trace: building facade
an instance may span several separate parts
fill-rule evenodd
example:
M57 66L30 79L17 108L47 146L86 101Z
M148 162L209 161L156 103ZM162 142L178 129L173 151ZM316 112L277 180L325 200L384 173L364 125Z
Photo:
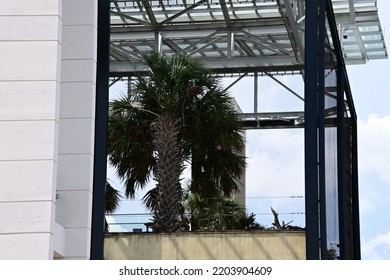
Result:
M0 146L0 172L2 180L0 191L0 210L2 221L0 228L0 259L48 259L59 258L86 259L90 258L94 144L96 76L97 38L97 0L25 0L21 1L1 0L0 5Z

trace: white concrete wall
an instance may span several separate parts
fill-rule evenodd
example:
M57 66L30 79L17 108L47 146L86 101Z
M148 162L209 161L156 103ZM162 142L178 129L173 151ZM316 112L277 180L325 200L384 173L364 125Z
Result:
M59 69L61 57L61 0L26 0L18 1L0 0L0 179L0 213L1 217L0 236L0 259L51 259L53 256L56 184L59 117L60 74Z
M66 243L64 257L70 259L89 259L90 250L93 176L95 109L97 38L97 1L91 0L63 0L62 52L61 73L61 92L59 136L58 171L57 191L58 195L56 217L57 222L65 228L66 234Z
M243 174L238 178L237 183L239 192L234 194L233 197L234 198L245 207L246 207L246 170L244 170ZM240 156L246 157L246 131L242 130L241 134L244 140L244 147L242 151L238 151ZM243 113L237 102L233 97L231 101L236 112L239 113Z
M0 197L0 259L52 259L52 256L76 259L89 259L92 189L95 85L96 70L97 1L91 0L0 0Z

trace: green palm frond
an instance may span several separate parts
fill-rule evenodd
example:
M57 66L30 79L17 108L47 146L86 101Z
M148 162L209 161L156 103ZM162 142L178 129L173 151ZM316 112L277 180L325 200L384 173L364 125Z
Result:
M106 183L105 188L106 186L105 195L105 210L107 214L111 214L115 212L118 208L120 204L120 199L121 201L122 197L119 191L117 190L106 180Z

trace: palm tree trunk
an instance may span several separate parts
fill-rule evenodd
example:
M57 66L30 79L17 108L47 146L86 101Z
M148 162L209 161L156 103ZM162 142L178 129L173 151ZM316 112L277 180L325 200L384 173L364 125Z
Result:
M155 173L155 179L157 183L158 195L158 200L155 212L155 230L159 232L174 232L178 230L179 205L181 200L181 188L180 179L183 163L178 135L180 131L180 124L179 120L173 118L165 115L161 115L157 119L154 125L154 145L157 156L157 163Z

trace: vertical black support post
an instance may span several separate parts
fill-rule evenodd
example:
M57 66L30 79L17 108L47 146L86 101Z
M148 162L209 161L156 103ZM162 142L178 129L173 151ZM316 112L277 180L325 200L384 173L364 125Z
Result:
M344 134L338 137L338 149L342 149L338 155L339 161L338 171L345 177L338 177L340 189L339 196L340 226L339 233L341 245L340 254L341 259L347 258L361 259L360 234L359 209L358 184L358 162L357 157L358 153L357 142L357 117L349 84L344 61L342 54L340 41L338 36L336 23L332 6L331 0L327 0L327 9L328 19L333 41L334 48L338 63L338 86L339 94L338 104L343 107L338 108L338 114L342 114L339 118L344 117L345 108L344 101L344 93L348 104L350 115L350 122L352 133L352 141L349 156L353 167L345 166L345 162L340 160L345 158L345 143L341 137L345 137L345 127L339 132ZM346 199L346 172L352 173L352 186L351 195L348 199L352 199L352 221L352 233L347 233L346 229L351 227L346 220L347 216L346 207L348 201ZM338 120L338 131L345 123L344 118L341 124ZM341 170L340 166L344 167Z
M318 134L319 152L318 157L319 179L319 197L320 209L319 213L320 239L320 253L321 259L326 260L327 258L328 244L327 239L326 196L326 181L325 158L326 149L325 148L325 96L324 92L325 88L325 39L326 35L325 20L325 1L319 1L319 25L318 38L319 42L318 59Z
M362 259L361 258L360 230L359 203L358 178L358 157L357 126L356 119L353 115L351 123L352 127L352 204L353 236L353 259L358 260Z
M319 212L318 197L319 197L318 174L318 112L317 108L318 102L318 57L319 43L318 36L319 22L318 18L319 12L319 0L306 0L305 21L305 104L304 114L305 116L304 136L305 144L305 196L306 240L306 258L309 260L319 259L319 220L318 216Z
M340 250L340 259L348 259L348 241L349 239L347 234L346 215L346 185L345 174L346 170L345 165L345 116L344 89L344 73L340 63L337 70L337 162L338 184L338 195L339 217L339 228Z
M91 237L91 252L90 259L95 260L103 259L104 245L105 197L106 168L107 154L107 136L108 114L109 86L109 50L110 28L110 0L98 0L98 22L97 27L98 31L97 42L97 66L96 93L95 132L94 160L93 191Z

